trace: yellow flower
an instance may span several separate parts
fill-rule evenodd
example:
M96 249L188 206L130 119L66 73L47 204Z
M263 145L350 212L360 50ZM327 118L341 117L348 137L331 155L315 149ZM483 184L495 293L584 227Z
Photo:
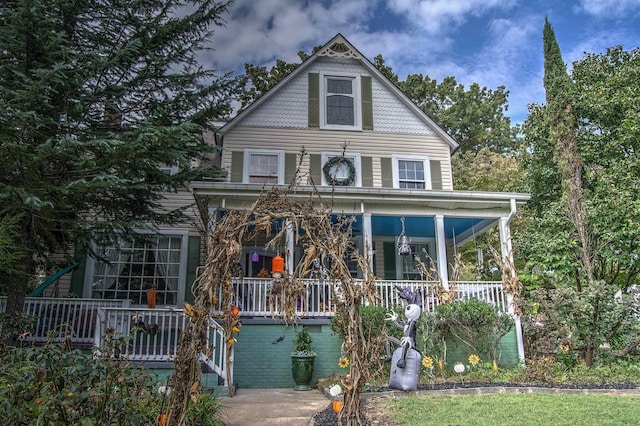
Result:
M498 371L498 367L496 362L494 359L493 364L493 371L497 373Z
M444 364L442 360L439 360L438 362L438 366L440 371L443 371L444 367Z
M480 362L480 358L475 354L471 354L468 359L469 363L475 366L476 365Z
M433 365L433 360L431 357L427 356L422 359L422 366L426 368L431 368Z
M348 358L344 357L341 357L339 360L338 364L340 368L345 368L349 366L349 362Z

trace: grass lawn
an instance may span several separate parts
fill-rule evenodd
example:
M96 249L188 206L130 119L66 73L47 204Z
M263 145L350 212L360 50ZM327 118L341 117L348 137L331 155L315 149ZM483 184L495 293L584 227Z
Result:
M499 394L464 396L413 396L380 401L400 425L516 425L520 426L533 425L625 425L640 424L640 396L625 396L582 394L534 394Z

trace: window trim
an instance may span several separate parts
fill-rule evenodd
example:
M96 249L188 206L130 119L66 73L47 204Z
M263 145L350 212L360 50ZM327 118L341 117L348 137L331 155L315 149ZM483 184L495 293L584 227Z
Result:
M425 173L424 180L425 186L424 190L431 190L432 188L431 176L430 167L430 162L429 157L425 156L410 155L406 155L394 154L392 157L392 164L393 186L395 188L400 189L399 168L399 160L414 161L422 161L423 163L424 175ZM422 190L420 189L412 189L415 190ZM407 187L402 189L408 189Z
M177 236L181 238L180 260L178 278L178 285L175 306L179 307L183 305L185 299L187 268L189 236L187 230L161 229L157 233L153 233L142 230L136 230L136 234L141 234L163 236ZM83 287L83 297L88 298L92 298L92 286L94 282L95 269L96 259L87 255L86 262L86 269ZM95 243L93 243L94 251L96 248ZM134 306L147 306L135 304ZM175 305L166 305L170 307Z
M352 161L356 171L356 174L353 185L348 186L350 187L362 187L362 175L361 158L361 154L357 152L344 152L344 157ZM322 170L329 159L336 157L342 157L343 153L342 152L324 151L321 154L321 170ZM330 186L325 176L324 172L321 171L321 185L324 186Z
M319 84L320 118L320 129L362 131L362 104L360 75L353 73L342 73L320 72ZM354 104L354 125L349 125L327 124L327 112L326 108L327 88L327 78L346 79L352 80Z
M244 149L243 168L243 183L252 183L249 181L250 177L249 173L250 159L252 154L259 154L276 155L278 159L278 178L276 184L280 185L284 185L285 163L285 155L284 150L256 149Z

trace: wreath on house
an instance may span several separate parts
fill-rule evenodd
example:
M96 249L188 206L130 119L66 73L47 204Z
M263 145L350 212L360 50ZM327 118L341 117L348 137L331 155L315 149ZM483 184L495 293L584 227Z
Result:
M351 159L340 156L336 157L333 157L328 160L323 167L323 172L326 180L330 185L341 186L349 186L354 183L356 175L356 169ZM338 177L336 172L339 167L344 165L347 169L347 177Z

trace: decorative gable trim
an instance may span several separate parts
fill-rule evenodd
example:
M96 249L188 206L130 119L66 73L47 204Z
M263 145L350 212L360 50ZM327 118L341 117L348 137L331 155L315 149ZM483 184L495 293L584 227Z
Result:
M359 52L352 48L350 44L339 34L338 36L334 38L335 41L321 49L317 52L317 56L323 56L345 58L361 60L363 57Z

